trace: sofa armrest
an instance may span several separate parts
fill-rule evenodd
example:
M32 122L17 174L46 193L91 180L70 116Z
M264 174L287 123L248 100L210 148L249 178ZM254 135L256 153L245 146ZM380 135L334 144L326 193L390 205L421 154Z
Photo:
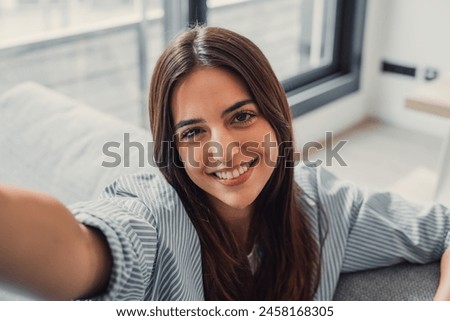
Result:
M432 300L437 289L439 279L440 269L439 262L422 265L408 263L404 263L389 267L365 271L341 274L334 296L334 300L351 301L363 300L364 301L414 301L423 300L427 301Z

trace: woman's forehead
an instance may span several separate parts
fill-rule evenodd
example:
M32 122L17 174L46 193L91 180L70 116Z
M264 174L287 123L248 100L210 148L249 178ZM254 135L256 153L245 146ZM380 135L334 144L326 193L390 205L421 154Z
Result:
M192 114L198 115L202 113L211 111L213 109L221 110L240 100L252 98L242 80L234 74L222 68L210 67L206 68L197 68L181 79L172 92L171 103L172 114L175 121L180 117Z

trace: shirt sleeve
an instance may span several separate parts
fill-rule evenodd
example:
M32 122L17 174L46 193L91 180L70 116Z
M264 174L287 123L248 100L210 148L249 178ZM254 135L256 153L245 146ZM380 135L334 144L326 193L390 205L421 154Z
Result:
M445 250L450 244L450 213L448 208L439 204L418 204L407 200L391 192L377 192L360 188L349 182L338 179L324 168L317 169L317 193L328 220L330 237L339 245L333 245L343 249L341 272L348 272L392 265L405 261L416 263L425 263L439 260Z
M157 251L158 237L151 211L144 203L141 196L145 193L146 183L150 182L152 178L144 175L133 175L122 177L106 188L97 200L77 203L68 207L78 221L86 225L99 229L106 237L113 259L112 272L107 290L96 297L88 299L99 300L143 300L149 285Z

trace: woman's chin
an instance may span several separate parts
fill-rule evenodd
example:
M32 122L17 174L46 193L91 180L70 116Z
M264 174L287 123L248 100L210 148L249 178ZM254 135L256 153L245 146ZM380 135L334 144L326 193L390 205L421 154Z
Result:
M255 198L251 197L245 199L241 196L227 198L221 197L214 197L213 195L212 200L213 206L215 206L217 210L224 209L239 211L244 211L249 210L252 208Z

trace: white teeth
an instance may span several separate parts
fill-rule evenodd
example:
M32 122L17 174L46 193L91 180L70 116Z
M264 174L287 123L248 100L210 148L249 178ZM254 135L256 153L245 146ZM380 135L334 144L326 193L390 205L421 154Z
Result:
M250 169L249 168L249 167L252 162L248 162L248 163L243 164L236 169L235 169L231 171L223 171L214 173L218 178L223 179L231 179L236 178L243 174Z

